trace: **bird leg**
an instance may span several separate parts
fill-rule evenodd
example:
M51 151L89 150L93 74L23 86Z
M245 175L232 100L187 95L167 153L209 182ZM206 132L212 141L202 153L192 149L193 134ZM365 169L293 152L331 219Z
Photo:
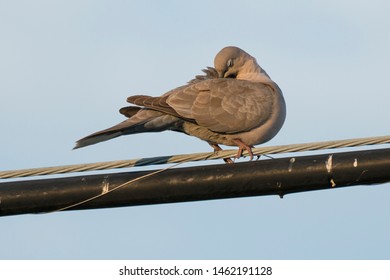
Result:
M252 160L254 155L253 156L252 150L253 146L249 146L243 142L239 139L233 139L233 141L239 148L238 152L236 156L237 159L241 157L243 153L244 150L248 151L250 158L250 160Z
M218 146L218 144L209 143L209 144L212 148L213 146L214 152L218 153L216 152L221 151L224 150ZM235 162L229 158L223 158L224 162L228 164L232 164Z

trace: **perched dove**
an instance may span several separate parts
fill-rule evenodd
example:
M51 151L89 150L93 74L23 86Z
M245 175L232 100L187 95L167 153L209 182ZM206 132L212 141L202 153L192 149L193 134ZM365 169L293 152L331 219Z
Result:
M281 91L277 84L272 81L268 75L257 63L256 59L241 49L236 47L229 46L222 49L216 56L214 62L214 68L209 67L203 71L206 75L198 76L185 85L172 90L159 97L153 97L142 95L130 96L126 101L138 106L121 107L120 112L128 118L124 121L110 128L97 132L77 141L75 149L111 139L123 135L145 132L157 132L168 130L183 132L206 141L217 151L222 149L217 145L238 146L237 159L241 156L244 150L247 150L252 160L253 156L251 149L254 145L266 142L273 138L281 128L284 122L286 114L286 105ZM231 163L230 159L224 160Z

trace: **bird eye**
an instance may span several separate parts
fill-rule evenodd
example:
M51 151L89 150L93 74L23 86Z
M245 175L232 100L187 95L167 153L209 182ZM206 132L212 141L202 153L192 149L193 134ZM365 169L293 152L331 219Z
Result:
M232 67L233 65L233 60L231 59L230 58L227 62L227 67Z

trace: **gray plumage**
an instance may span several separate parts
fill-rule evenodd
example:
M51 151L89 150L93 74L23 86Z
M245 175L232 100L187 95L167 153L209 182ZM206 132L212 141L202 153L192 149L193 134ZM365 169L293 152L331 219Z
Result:
M79 148L114 138L123 135L145 132L157 132L168 130L183 132L206 141L216 150L220 150L218 144L240 147L237 157L241 156L243 150L248 150L252 158L251 147L268 141L276 135L284 123L286 112L285 102L280 88L274 83L263 69L257 64L256 59L237 47L225 47L216 56L214 62L214 68L209 67L203 71L206 75L199 75L185 85L172 90L159 97L153 97L142 95L130 96L126 101L137 106L124 107L119 111L128 119L110 128L97 132L77 141L75 148Z

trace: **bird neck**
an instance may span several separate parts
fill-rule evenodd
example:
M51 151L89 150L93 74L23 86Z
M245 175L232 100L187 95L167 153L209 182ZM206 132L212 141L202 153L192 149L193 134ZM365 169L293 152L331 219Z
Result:
M267 83L272 82L272 81L266 71L261 68L257 63L255 59L253 58L254 59L247 60L242 68L242 70L238 73L236 77L237 79L253 81Z

